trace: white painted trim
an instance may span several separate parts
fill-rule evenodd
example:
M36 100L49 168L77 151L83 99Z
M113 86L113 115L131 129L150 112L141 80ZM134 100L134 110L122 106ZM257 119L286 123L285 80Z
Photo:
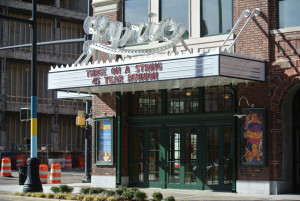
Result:
M288 181L257 181L241 180L237 180L237 185L236 190L238 194L251 194L270 195L274 195L286 193L291 193L292 187L292 182Z
M93 187L110 188L116 188L116 176L106 176L92 175L91 178L91 186Z
M157 14L156 15L155 17L152 17L151 22L159 23L159 0L153 0L149 1L149 10L148 14L153 13ZM149 19L150 21L150 18Z
M200 1L198 0L190 0L190 25L189 29L190 33L190 38L200 38L200 5Z
M275 29L270 31L270 35L271 34L275 35L273 34L287 33L291 32L300 31L300 26L296 26L298 27L292 27L279 29Z

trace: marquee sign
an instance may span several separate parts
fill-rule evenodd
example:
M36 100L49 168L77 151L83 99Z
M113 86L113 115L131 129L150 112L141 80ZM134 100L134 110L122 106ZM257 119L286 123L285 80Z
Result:
M141 90L140 86L145 90L155 90L159 88L169 89L176 87L178 88L185 87L209 86L210 83L222 85L226 85L235 82L243 82L247 80L265 81L265 62L257 58L233 53L215 51L200 53L190 53L178 55L153 56L136 59L135 58L109 62L96 61L92 64L88 64L56 67L52 67L48 75L48 89L64 90L77 92L100 93L111 91L130 91ZM181 84L175 87L175 81Z
M84 42L83 49L83 53L78 59L75 63L75 66L86 54L86 57L83 62L84 64L88 61L95 51L95 50L99 50L111 54L128 55L132 56L139 55L151 54L163 51L170 48L174 46L182 40L182 36L185 32L185 26L180 23L176 23L175 19L169 18L163 19L160 23L156 24L155 22L143 23L127 23L125 27L123 27L123 23L118 21L114 22L109 21L106 15L101 15L97 17L87 17L84 22L84 31L88 34L92 34L92 40L88 40ZM147 49L134 49L124 48L125 45L141 44L142 43L152 42L154 41L163 41L166 43L163 43L158 47ZM104 44L103 42L108 42L109 45Z

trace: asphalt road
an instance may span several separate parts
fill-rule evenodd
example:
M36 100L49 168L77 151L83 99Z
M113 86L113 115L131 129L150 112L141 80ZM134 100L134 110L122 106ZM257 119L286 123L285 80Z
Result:
M80 183L81 183L84 176L84 170L80 169L76 169L66 170L62 169L61 183L63 184ZM4 177L0 176L0 185L18 185L19 183L19 172L15 170L12 170L12 177ZM48 183L49 181L49 175L51 174L48 174Z

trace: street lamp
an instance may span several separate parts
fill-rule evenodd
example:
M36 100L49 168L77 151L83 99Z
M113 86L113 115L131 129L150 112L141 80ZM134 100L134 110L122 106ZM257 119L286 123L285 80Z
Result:
M250 105L247 98L244 96L243 96L239 99L238 112L237 113L232 116L234 116L240 119L245 116L247 115L243 113L241 109L240 104L242 99L245 99L247 104L249 107L254 108L254 104L252 104Z
M37 157L37 82L36 61L36 57L37 35L37 0L32 0L32 21L31 25L32 31L31 36L32 42L31 57L32 55L31 68L31 158L28 159L27 164L28 169L27 172L27 177L23 189L24 193L31 192L42 192L43 190L39 175L39 169L40 161Z

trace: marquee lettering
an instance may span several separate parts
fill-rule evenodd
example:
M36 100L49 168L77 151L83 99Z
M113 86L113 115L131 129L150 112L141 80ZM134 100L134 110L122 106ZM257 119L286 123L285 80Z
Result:
M137 64L134 67L135 71L131 71L133 72L132 74L129 66L117 67L112 67L110 70L111 75L107 75L107 69L105 68L94 69L90 70L86 70L87 76L88 77L93 77L92 82L95 85L99 85L101 84L101 80L103 81L103 85L118 84L122 84L126 78L128 83L138 82L151 81L159 80L159 72L163 70L163 64L159 62L160 63L155 63ZM122 74L124 73L125 75Z

